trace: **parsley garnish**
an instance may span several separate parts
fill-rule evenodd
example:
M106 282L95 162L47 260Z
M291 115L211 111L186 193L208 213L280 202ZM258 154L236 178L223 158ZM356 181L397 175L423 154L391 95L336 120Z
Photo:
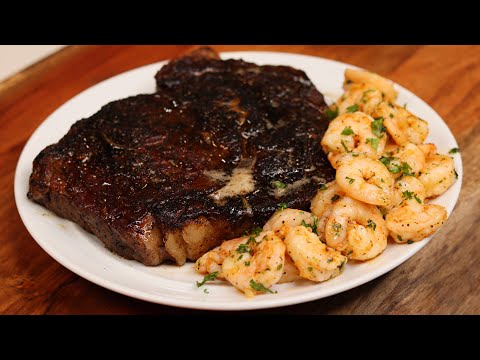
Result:
M327 263L329 263L333 261L333 258L329 258L328 260L327 258Z
M247 261L245 262L244 263L245 266L250 266L250 261Z
M416 194L414 194L414 198L417 202L421 204L422 203L421 199L418 198Z
M336 194L331 198L331 202L333 203L340 199L340 196L337 194Z
M348 107L347 108L347 112L351 113L355 112L359 110L359 106L356 104L353 105Z
M414 242L415 241L409 240L408 239L407 244L413 244Z
M458 179L458 174L454 168L454 171L456 179Z
M378 137L382 137L386 130L386 129L383 124L384 118L382 117L378 117L380 118L376 118L371 124L371 128L373 133Z
M235 250L239 253L248 253L252 254L253 253L253 249L252 249L246 244L240 244L238 248ZM248 240L252 239L252 237ZM255 241L254 237L253 240Z
M209 292L207 288L205 288L204 291L204 293L209 294Z
M332 226L335 232L335 235L338 236L339 234L339 232L342 228L341 224L337 223L334 223Z
M276 188L280 188L282 189L287 187L288 186L284 183L280 181L274 181L273 183Z
M322 189L322 191L327 189L327 186L325 184L321 184L320 189L321 191Z
M367 138L366 142L367 144L370 143L372 147L375 151L377 151L379 143L380 138Z
M313 271L313 267L309 266L311 267L306 268L308 269L308 271L312 272Z
M287 204L285 203L281 203L277 204L279 210L282 211L286 209L287 208Z
M348 180L349 180L349 184L354 184L352 183L356 180L355 179L348 177L345 178Z
M449 150L449 154L454 154L459 152L461 150L458 148L451 148L453 149Z
M391 112L389 115L390 118L393 118L394 116Z
M277 266L277 270L281 270L283 266L283 264L280 264Z
M313 224L308 224L303 220L302 219L301 225L308 228L311 228L313 233L317 234L318 235L317 231L318 219L319 218L314 218L313 220Z
M346 145L344 141L345 140L341 140L341 143L346 152L349 153L350 151Z
M250 287L255 290L258 291L272 293L276 293L265 287L263 284L255 282L252 278L252 280L250 280Z
M332 120L338 116L338 108L337 108L334 110L329 108L326 110L326 114L329 120Z
M365 227L369 227L372 228L375 232L376 228L376 224L377 223L373 222L370 218L367 223L367 226Z
M413 192L407 190L402 192L402 196L407 200L413 199L412 198L414 194Z
M403 242L403 240L401 236L399 235L397 235L397 239L401 242Z
M414 173L409 171L413 170L412 169L408 163L404 162L402 162L400 166L400 170L402 171L402 175L407 176L414 176Z
M341 133L341 135L350 135L354 134L354 133L351 127L350 126L346 126L348 127L345 127Z
M205 275L202 282L196 282L197 286L198 287L199 287L203 286L206 282L215 280L218 275L219 271L215 272Z

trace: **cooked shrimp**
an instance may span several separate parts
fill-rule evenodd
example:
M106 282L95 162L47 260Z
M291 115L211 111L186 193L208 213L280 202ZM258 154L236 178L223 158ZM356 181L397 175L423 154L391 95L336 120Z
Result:
M313 215L319 218L322 217L327 210L332 207L335 201L344 196L344 192L338 185L335 180L326 184L324 189L319 189L314 197L311 202L311 206L310 208Z
M428 134L428 123L412 114L407 110L395 104L384 102L379 105L372 114L373 118L378 118L382 117L384 119L383 123L389 134L398 145L406 145L407 143L422 144L425 140Z
M317 233L321 241L325 242L325 227L326 221L328 217L331 213L334 203L345 195L344 191L340 189L338 185L335 180L325 185L326 189L319 189L314 197L311 202L311 208L312 214L318 218L317 227Z
M302 278L298 269L295 265L295 264L291 258L288 254L285 254L285 259L283 268L283 272L282 276L278 282L278 284L286 283L291 282L302 279Z
M337 251L328 247L320 241L317 235L313 233L310 229L303 226L297 226L290 232L285 239L285 244L289 255L298 269L301 276L307 279L318 282L328 280L339 275L341 270L348 259Z
M395 101L397 97L397 91L393 88L393 83L385 78L381 77L380 75L363 70L346 69L345 74L345 78L344 89L348 89L351 84L362 83L373 88L381 91L384 95L386 101Z
M355 83L350 85L343 95L336 101L336 106L340 115L350 112L354 110L363 112L370 115L374 110L384 99L381 91L363 83Z
M250 238L250 236L241 237L224 241L221 245L213 249L206 253L195 262L195 267L198 272L202 274L209 274L214 272L218 272L217 277L221 279L224 277L221 272L221 268L224 261L232 251L238 248L241 244L245 244ZM268 233L262 232L254 238L257 242L264 237Z
M373 133L372 126L373 118L361 112L354 112L341 115L331 121L327 130L321 142L324 152L328 155L333 167L336 162L332 162L331 156L339 154L343 155L352 152L367 153L372 154L376 157L379 158L383 152L386 142L387 137L383 135L380 139Z
M248 236L224 241L221 245L213 249L206 253L195 262L195 267L198 272L202 274L207 274L211 273L218 272L217 278L222 278L221 269L223 262L232 250L236 249L240 244L244 243L248 240Z
M431 157L427 162L419 177L419 179L425 187L427 198L443 194L456 180L456 175L454 167L454 162L452 158L446 155L437 154Z
M285 245L281 239L269 230L256 244L251 244L250 251L246 251L240 247L230 252L229 256L224 260L221 272L225 279L241 291L243 291L247 297L251 297L260 292L266 292L270 287L278 282L282 276L286 249Z
M286 209L282 210L277 210L267 222L262 229L265 231L272 231L276 232L279 237L284 238L291 229L297 226L300 226L303 222L308 225L314 226L318 220L315 216L308 212L300 210L294 209Z
M397 178L403 175L409 174L417 176L424 167L425 165L425 154L418 146L412 143L407 143L402 146L388 144L385 148L383 160L394 178Z
M418 202L423 202L425 199L425 188L423 184L416 178L412 176L407 176L401 178L395 182L394 189L394 193L392 198L392 202L389 206L383 207L387 212L391 210L395 207L400 206L404 201L413 199Z
M421 144L417 145L420 150L424 153L425 157L425 158L428 162L429 159L437 154L437 149L435 144L431 143L426 143L428 144Z
M390 204L393 190L393 179L388 170L379 160L375 160L364 156L359 156L353 161L342 165L337 169L336 176L336 181L339 187L349 196L353 198L369 204L386 206Z
M404 243L410 241L419 241L433 234L445 221L447 217L447 211L443 206L432 204L419 203L414 200L408 200L398 207L395 208L386 215L386 222L389 234L397 243Z
M326 223L325 233L327 245L347 255L349 258L357 260L366 260L371 259L377 256L386 248L388 233L385 221L379 209L373 205L369 205L348 197L345 197L336 203Z

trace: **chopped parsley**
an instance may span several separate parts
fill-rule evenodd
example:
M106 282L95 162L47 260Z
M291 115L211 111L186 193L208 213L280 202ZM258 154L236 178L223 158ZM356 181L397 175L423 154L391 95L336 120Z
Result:
M313 233L317 234L318 236L317 230L318 222L318 218L315 217L313 220L313 224L308 224L303 220L302 219L301 225L307 228L311 228Z
M253 249L249 246L246 244L240 244L238 248L235 250L239 253L247 253L251 254L253 253ZM253 237L254 241L256 240ZM251 237L249 240L250 241Z
M260 291L266 293L276 293L265 287L263 284L255 282L252 278L250 281L250 287L255 290L258 291Z
M328 260L327 258L327 263L331 263L333 260L333 258L329 258Z
M458 148L451 148L453 149L449 150L449 154L454 154L459 152L461 150Z
M408 163L404 162L402 162L400 166L400 170L401 170L403 176L413 176L416 175L412 172L410 172L412 169Z
M458 174L454 168L454 171L456 179L458 179Z
M281 203L277 204L279 210L282 211L286 209L287 208L287 204L285 203Z
M401 236L399 235L397 235L397 239L401 242L403 242L403 240Z
M403 108L406 109L407 109L407 103L404 103Z
M207 288L205 288L204 291L204 293L209 294L209 292Z
M414 242L415 241L409 240L408 239L407 244L413 244Z
M341 143L346 152L349 153L350 151L346 145L344 141L345 140L341 140Z
M331 109L327 109L326 112L326 114L329 120L332 120L338 116L338 108L334 109L336 110Z
M262 228L258 227L254 227L253 229L252 227L251 233L252 235L259 236L262 231Z
M332 226L335 232L335 235L338 236L339 234L339 232L342 228L341 224L337 223L334 223Z
M378 137L382 137L386 130L385 126L383 124L384 118L382 117L378 117L380 118L376 118L371 124L371 128L373 133Z
M308 271L312 272L313 271L313 267L309 266L311 267L306 268L308 269Z
M244 263L245 266L250 266L250 261L247 261L245 262Z
M340 199L340 196L337 194L336 194L331 198L331 202L333 203Z
M414 194L413 192L407 190L402 192L402 196L407 200L413 199L412 198Z
M277 188L283 189L287 187L288 186L284 183L280 181L275 181L274 180L273 185Z
M350 135L354 134L354 133L351 127L350 126L346 126L348 127L345 127L341 133L341 135Z
M348 107L347 106L347 111L348 113L352 113L357 111L359 110L359 106L356 104L353 105Z
M414 198L417 202L421 204L422 203L421 199L418 198L416 194L414 194Z
M280 264L277 266L277 270L281 270L283 266L283 264Z
M327 189L327 186L325 184L321 184L320 189L321 191L322 189L322 191Z
M394 116L391 112L389 115L390 118L394 118Z
M367 223L367 226L365 226L373 229L374 232L376 229L376 223L370 219L369 219Z
M414 176L415 174L411 171L412 169L409 164L405 162L401 162L401 164L399 165L391 162L397 159L393 157L381 157L380 160L387 168L391 173L395 174L402 173L402 176Z
M379 143L380 138L367 138L366 142L367 144L370 143L372 147L375 151L377 151Z
M218 271L216 272L215 272L205 275L202 282L201 282L196 281L197 287L199 287L203 286L206 282L215 280L217 277L219 273Z
M348 180L349 180L349 184L354 184L352 183L356 180L355 179L348 177L345 178Z

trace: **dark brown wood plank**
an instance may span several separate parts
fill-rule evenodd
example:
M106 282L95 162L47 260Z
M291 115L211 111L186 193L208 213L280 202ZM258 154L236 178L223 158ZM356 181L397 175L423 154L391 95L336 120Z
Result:
M219 45L213 47L220 51L254 50L291 52L325 57L354 64L387 76L414 92L434 107L447 122L460 143L465 175L462 192L455 211L433 241L412 258L386 275L357 288L325 299L284 308L258 311L260 313L337 314L480 314L480 268L475 264L480 255L480 231L476 230L480 219L480 188L477 183L480 173L480 161L477 154L480 150L480 46L474 46L262 46L235 46ZM90 86L118 73L146 64L170 58L188 50L192 46L72 46L31 67L0 84L0 226L0 314L131 314L194 313L195 311L169 307L148 303L111 292L81 278L64 268L45 253L30 236L21 221L16 209L13 196L13 179L16 163L23 146L34 129L53 111L67 100Z

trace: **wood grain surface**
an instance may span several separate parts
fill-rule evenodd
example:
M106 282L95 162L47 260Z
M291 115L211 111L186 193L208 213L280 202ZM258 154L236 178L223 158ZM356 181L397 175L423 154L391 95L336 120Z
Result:
M346 62L369 69L395 81L412 91L432 106L449 125L460 145L464 168L463 188L455 210L433 240L418 253L399 267L381 277L355 289L317 301L276 309L256 311L251 313L292 314L480 314L480 238L480 46L213 46L219 51L256 50L280 51L314 55ZM15 166L24 145L35 128L54 110L76 94L97 83L121 72L143 65L179 55L193 46L71 46L36 64L0 84L0 314L191 314L200 312L153 304L130 298L102 288L74 274L59 264L41 249L28 233L19 216L14 202L13 185Z

